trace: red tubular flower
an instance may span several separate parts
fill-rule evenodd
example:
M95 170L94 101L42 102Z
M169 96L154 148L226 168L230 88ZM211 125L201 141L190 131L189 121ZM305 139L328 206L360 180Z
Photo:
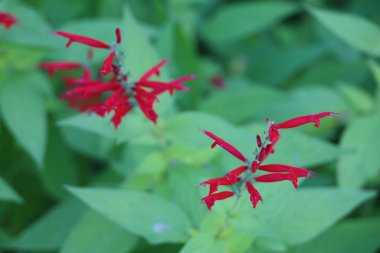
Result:
M237 178L244 172L248 169L248 166L241 166L239 167L235 169L234 169L226 174L225 175L224 177L233 180L231 179L235 179Z
M320 119L329 116L333 116L337 114L333 112L323 112L321 113L297 117L294 118L281 123L277 124L277 128L280 129L284 129L297 127L308 123L314 122L315 127L317 127L318 128L320 124Z
M149 79L150 77L154 75L159 76L160 74L160 68L164 66L164 65L168 63L168 60L163 60L156 65L150 69L144 74L143 75L139 80L139 82L145 81Z
M257 144L260 149L262 147L262 143L261 139L259 135L256 135Z
M218 75L214 75L216 76L213 76L211 80L211 84L215 87L219 89L221 89L225 87L225 85L224 81L222 77Z
M252 203L254 209L257 205L259 201L263 201L261 196L259 192L253 185L251 182L247 181L246 183L246 187L248 192L250 195L250 200Z
M10 13L0 12L0 24L2 24L7 30L11 28L13 26L18 22L16 18Z
M88 46L96 48L109 49L110 49L110 45L107 44L101 41L91 38L76 34L73 34L61 31L56 31L58 32L53 32L54 35L62 36L68 38L68 42L66 45L66 46L68 49L70 45L75 42L82 44L88 45Z
M214 140L214 142L211 146L211 148L213 148L217 145L221 146L224 149L234 156L240 160L244 162L246 162L248 161L246 157L238 150L233 146L222 139L214 134L208 131L204 130L203 132L212 139Z
M116 34L116 40L117 44L120 44L121 42L121 32L119 28L116 28L115 32Z
M259 170L268 172L277 173L289 173L296 176L297 177L311 177L316 175L316 173L312 171L302 168L295 167L286 165L278 164L269 164L267 165L261 165L259 168Z
M81 63L73 62L65 62L61 61L63 62L44 62L38 65L39 68L47 70L49 74L49 76L53 76L54 75L56 71L67 71L74 70L78 69L82 67L82 65Z
M211 210L216 200L222 200L233 196L234 194L233 192L229 191L222 191L224 192L215 193L207 196L203 198L202 199L203 202L206 203L208 209Z
M290 174L278 173L273 173L264 175L254 178L254 180L257 182L262 182L266 183L271 182L277 182L287 180L291 181L295 188L298 188L297 181L298 178L294 175Z
M222 178L218 178L210 179L206 181L200 183L200 185L204 186L209 185L210 187L209 195L217 191L219 186L227 186L232 185L240 181L242 179L238 177L220 177Z
M108 56L101 67L101 73L105 76L112 72L113 70L112 64L113 64L114 59L115 55L115 51L112 51Z

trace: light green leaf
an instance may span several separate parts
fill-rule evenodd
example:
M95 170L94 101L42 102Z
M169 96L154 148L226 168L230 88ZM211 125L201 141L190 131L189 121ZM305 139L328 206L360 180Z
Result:
M35 251L53 251L59 249L73 227L77 222L81 216L84 208L79 201L72 199L67 199L56 206L30 226L15 239L6 244L6 248Z
M106 252L119 253L128 253L136 244L137 238L121 227L110 221L93 211L90 211L85 213L70 233L60 252L63 253L102 253Z
M343 83L339 83L341 84L338 87L340 92L347 102L352 108L354 111L361 112L366 112L372 109L374 105L374 101L373 100L367 92L359 87L356 86Z
M217 43L222 43L239 40L249 35L256 34L277 23L284 18L294 13L298 10L297 6L289 2L273 1L264 1L266 2L252 3L239 3L223 6L208 20L203 24L202 35L209 41Z
M380 28L373 23L361 17L351 14L343 13L327 10L320 9L312 7L307 8L311 14L323 25L330 30L330 31L356 49L360 50L364 52L373 56L380 56Z
M16 191L1 177L0 178L0 201L7 201L11 202L22 203L23 201L22 199Z
M39 82L39 75L24 75L26 76L17 77L7 81L4 85L1 86L0 95L0 109L5 123L7 127L14 136L17 141L27 152L34 160L39 167L42 167L45 153L47 133L46 118L46 114L41 95L33 87L35 82Z
M272 231L276 239L292 245L297 245L313 238L327 229L350 212L360 204L374 196L374 192L345 189L323 188L307 188L298 190L294 190L289 182L269 184L257 184L265 203L260 203L256 209L253 209L248 195L244 194L241 200L241 207L240 212L246 213L240 217L239 212L234 219L247 219L249 223L249 213L260 219L265 225L266 229ZM257 236L257 227L245 226L236 228L244 229ZM244 221L240 221L239 224L244 224ZM266 232L263 236L268 236Z
M112 221L131 232L142 236L152 243L175 242L182 242L186 241L188 237L186 233L191 228L191 224L188 218L179 207L167 200L155 195L146 193L121 189L81 188L69 187L70 192L92 208Z
M279 101L283 100L288 97L283 93L272 88L257 85L252 87L243 88L238 90L233 90L233 95L231 95L232 90L220 91L210 98L201 103L199 108L200 110L215 114L235 123L239 123L249 119L256 118L258 114L262 114L267 111L267 108Z
M380 245L379 235L380 233L380 218L363 218L365 219L348 220L333 227L313 240L306 243L298 248L293 249L288 252L303 253L344 253L348 252L353 253L372 253L379 249Z
M225 253L225 242L219 239L213 238L213 236L209 234L203 233L197 235L187 242L183 248L181 249L180 253Z
M110 120L110 116L105 117L103 118L97 115L93 114L88 115L86 114L80 114L61 120L58 124L61 126L65 126L72 127L87 131L98 135L103 136L114 139L119 143L121 142L128 141L143 134L147 132L155 126L145 118L141 116L137 116L136 114L128 114L124 119L120 126L116 130Z
M380 136L378 132L380 128L380 114L353 119L346 128L341 139L340 146L344 152L340 157L338 163L338 179L339 185L347 187L360 187L375 177L380 174L380 162L378 152L380 148Z

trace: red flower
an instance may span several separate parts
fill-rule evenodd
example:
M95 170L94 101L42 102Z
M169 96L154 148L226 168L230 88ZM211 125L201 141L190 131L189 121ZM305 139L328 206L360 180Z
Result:
M9 29L18 22L16 18L10 13L8 13L0 12L0 22L7 30Z
M256 182L277 182L286 180L291 181L294 187L298 189L298 178L305 178L313 176L317 174L307 169L279 164L275 164L261 165L268 156L274 153L274 147L280 138L280 134L279 129L294 127L311 122L314 122L318 127L320 118L328 116L335 115L335 113L321 113L319 114L298 117L280 124L275 124L268 119L269 128L268 132L263 139L257 134L256 139L259 150L256 150L254 160L250 161L233 146L214 134L208 131L204 131L205 134L214 140L211 149L219 145L233 155L246 164L235 169L227 173L224 177L211 179L201 183L201 185L209 185L209 195L202 199L210 210L214 204L215 200L223 199L224 194L215 193L220 185L229 186L237 186L233 188L238 192L234 193L240 197L243 186L245 186L250 195L250 199L254 209L260 200L262 202L262 197L252 183L252 180ZM255 177L251 176L258 170L270 173Z
M115 32L116 34L116 40L117 44L120 44L121 42L121 32L119 28L116 28Z
M216 75L212 77L211 82L213 86L219 89L221 89L225 87L225 85L224 81L222 77L218 75Z
M247 159L240 151L230 144L214 134L208 131L204 130L204 133L215 141L213 143L211 146L211 148L213 148L217 145L221 146L224 149L234 156L240 160L244 162L245 162L249 161Z
M83 66L82 65L81 63L73 62L44 62L39 65L39 68L47 70L49 74L49 76L53 76L54 75L56 71L66 71L79 69Z
M251 182L247 181L246 184L247 191L249 192L250 196L250 200L252 203L254 209L256 207L258 202L261 201L261 202L263 201L261 196L259 192L257 190L253 185Z
M295 188L298 188L297 181L298 177L295 176L291 174L277 173L273 173L264 175L254 178L254 180L257 182L265 182L263 183L272 182L277 182L287 180L291 181Z
M322 113L311 115L302 116L293 118L287 121L280 123L276 125L278 129L284 129L297 127L311 122L314 122L316 128L317 127L318 128L320 124L320 119L329 116L333 116L337 114L333 112L322 112Z
M203 202L206 203L208 209L211 210L216 200L222 200L230 197L234 195L234 193L230 191L222 191L224 192L215 193L207 196L203 198L202 199Z
M88 45L88 46L96 48L109 49L110 49L110 45L107 44L98 40L80 35L74 34L69 33L61 31L53 32L53 34L60 36L62 36L68 38L68 42L66 45L66 46L68 49L70 45L75 42L82 44Z
M278 164L269 164L267 165L261 165L259 168L259 170L268 172L281 173L281 172L285 173L289 173L296 176L297 177L311 177L316 175L316 173L312 171L302 168L295 167L286 165Z
M114 59L115 55L115 51L112 51L106 59L101 67L101 73L105 76L112 72L113 70L112 64L113 64Z

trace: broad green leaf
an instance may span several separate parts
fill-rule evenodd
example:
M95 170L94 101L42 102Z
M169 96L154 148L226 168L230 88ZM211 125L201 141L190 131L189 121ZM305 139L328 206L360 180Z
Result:
M375 177L380 174L380 161L378 155L378 151L380 148L380 136L378 132L380 128L380 114L377 114L358 118L352 120L347 127L344 132L340 142L340 146L343 152L338 161L338 181L339 185L347 187L360 187Z
M333 33L340 38L356 49L357 49L373 56L380 56L380 28L373 23L361 17L351 14L343 13L327 10L320 9L312 7L307 8L311 14L323 25L327 28Z
M218 132L224 132L225 134L229 134L236 135L235 128L231 125L222 119L218 117L211 114L200 112L183 112L185 113L180 113L170 118L164 127L164 130L167 135L168 140L174 143L196 147L200 147L204 148L209 142L210 144L210 139L203 134L202 130L206 130Z
M368 64L372 72L372 76L373 75L375 80L377 84L378 90L380 87L380 67L379 63L378 63L374 61L369 61L369 63Z
M296 245L307 241L315 237L330 227L345 216L360 204L374 196L375 192L345 189L323 188L309 188L294 190L289 182L279 183L263 184L257 185L265 203L260 203L256 209L253 209L248 194L244 194L241 199L240 210L245 215L236 214L234 220L246 219L248 223L250 214L257 219L257 217L265 224L265 228L273 233L275 239L282 241L290 245ZM258 228L254 226L246 226L240 227L235 225L236 229L244 229L252 234L257 235ZM245 220L240 220L238 224L244 224ZM263 236L269 236L266 232Z
M49 212L36 221L18 236L5 245L7 248L32 251L53 251L59 249L73 227L77 222L81 216L84 208L79 201L72 199L67 199L62 202L49 211Z
M45 185L50 194L56 198L60 198L66 195L67 193L63 187L66 184L76 184L78 180L78 167L74 159L73 154L68 148L65 144L61 135L56 128L50 127L49 130L49 134L46 157L45 159L44 168L42 172L42 178Z
M225 242L222 240L214 238L211 234L201 233L189 240L181 250L180 253L195 253L193 252L202 253L225 253Z
M288 252L303 253L317 253L321 252L326 253L344 253L348 252L353 253L372 253L379 249L380 245L379 235L380 233L380 218L363 218L359 219L353 219L345 221L333 227L324 233L312 240Z
M168 162L168 160L162 152L156 152L158 151L149 154L149 155L145 156L144 160L142 160L141 164L136 167L135 173L138 175L155 175L160 174L165 171L167 170Z
M14 136L16 140L27 152L34 160L39 167L42 167L45 153L47 133L46 118L46 113L41 96L33 86L35 87L35 82L40 82L40 76L32 74L13 78L7 81L0 89L0 109L4 120L7 127Z
M188 237L186 233L191 228L191 224L188 218L179 207L167 200L155 195L142 192L127 190L123 189L79 188L69 187L70 192L96 211L115 223L135 234L140 235L152 243L175 242L182 242L186 241Z
M289 2L273 1L265 1L267 2L253 3L237 3L223 6L215 12L208 21L207 19L204 25L203 24L202 34L206 39L212 42L219 43L229 42L238 40L248 36L256 34L277 23L284 18L294 13L298 10L297 6Z
M0 201L6 201L19 203L23 202L22 198L19 195L4 179L0 176Z
M361 112L366 112L371 110L374 106L374 102L373 100L368 93L359 87L343 83L341 83L338 87L340 92L354 111Z
M238 90L233 90L233 95L231 94L232 90L220 91L213 96L201 103L199 108L200 110L215 114L235 123L239 123L248 119L256 118L258 113L262 114L267 111L267 108L279 101L284 100L287 96L283 93L272 88L261 86L255 86Z
M123 121L116 131L114 127L108 116L103 118L97 115L93 114L89 115L85 114L79 114L60 121L58 124L61 126L73 127L99 135L114 139L119 143L121 142L128 141L145 133L152 129L153 127L152 123L142 116L137 116L136 114L126 115Z
M169 176L171 193L175 202L182 207L183 210L188 214L196 228L198 227L207 212L206 208L199 204L202 197L201 196L198 189L196 188L202 180L203 171L196 168L180 166L171 170Z
M121 227L110 221L93 211L90 211L85 213L72 230L64 243L60 252L63 253L101 253L105 252L120 253L125 253L130 251L136 244L137 238Z

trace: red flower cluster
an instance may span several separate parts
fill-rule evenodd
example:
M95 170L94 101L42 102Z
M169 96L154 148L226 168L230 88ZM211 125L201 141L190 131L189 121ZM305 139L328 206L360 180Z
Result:
M268 132L263 140L258 134L256 137L257 144L259 149L256 153L255 157L253 161L248 160L238 149L212 133L208 131L203 132L214 141L211 146L213 149L216 145L220 146L245 164L231 171L222 177L218 178L210 179L201 183L204 186L209 185L209 194L205 197L201 199L207 206L210 211L216 201L225 199L235 195L240 196L242 188L245 186L250 195L250 199L254 209L262 198L258 190L254 187L253 182L277 182L287 180L291 182L295 188L298 188L298 179L310 177L316 174L308 169L279 164L273 164L261 165L270 154L274 153L274 147L280 138L280 134L279 130L297 127L308 123L313 122L317 128L320 124L320 119L329 116L337 115L332 112L324 112L317 114L297 117L278 124L271 122L267 119L269 126ZM216 193L219 186L231 186L236 184L238 191L224 191ZM254 176L257 170L269 172L269 174ZM243 173L245 173L243 178Z
M124 54L120 49L121 37L120 29L116 29L116 43L108 44L98 40L80 35L60 31L52 33L69 39L65 47L69 47L73 43L80 43L95 48L110 50L110 53L103 63L100 69L100 73L105 76L112 74L107 80L100 76L96 79L91 78L91 72L87 64L72 62L46 62L39 65L40 68L46 69L51 77L57 71L65 71L79 69L83 69L83 74L81 78L65 77L66 86L70 88L63 97L73 107L79 110L97 114L103 117L107 114L114 112L111 120L117 129L123 117L131 111L134 107L138 106L145 116L154 123L156 123L158 116L153 107L154 103L158 102L158 95L167 92L172 95L174 90L187 91L187 87L183 86L183 83L194 78L194 75L185 76L170 82L166 82L150 80L153 76L160 76L160 70L167 62L167 60L163 60L149 70L136 81L129 81L127 75L124 71L122 58ZM90 55L89 59L93 58Z
M18 22L16 18L10 13L0 12L0 24L1 24L6 28L4 29L9 29Z

